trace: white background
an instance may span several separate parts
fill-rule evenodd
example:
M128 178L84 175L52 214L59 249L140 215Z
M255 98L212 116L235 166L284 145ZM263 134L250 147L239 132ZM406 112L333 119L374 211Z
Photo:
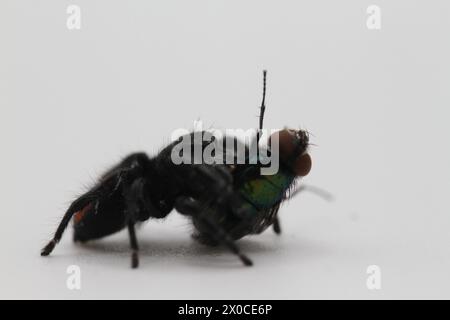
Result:
M183 298L272 298L276 299L321 298L450 298L449 210L448 195L450 184L449 154L450 6L448 1L329 1L71 1L2 1L0 5L0 126L1 153L0 298L150 298L154 299ZM313 132L313 170L304 181L333 192L336 201L329 203L305 193L281 207L283 235L279 238L270 231L238 242L256 265L247 269L227 250L205 248L191 240L189 222L174 212L164 223L152 221L139 230L141 261L139 270L130 270L128 235L124 232L84 247L74 246L70 229L50 258L41 258L38 253L54 231L65 209L101 172L131 152L143 150L154 156L177 128L192 128L194 119L219 128L255 128L261 96L261 72L268 68L267 128L304 127ZM66 27L67 5L78 4L82 11L82 30L70 32ZM378 32L366 29L366 8L375 3L382 9L382 28ZM382 290L371 291L366 288L366 267L375 264L382 268ZM81 267L81 291L69 291L66 286L66 268L73 264Z

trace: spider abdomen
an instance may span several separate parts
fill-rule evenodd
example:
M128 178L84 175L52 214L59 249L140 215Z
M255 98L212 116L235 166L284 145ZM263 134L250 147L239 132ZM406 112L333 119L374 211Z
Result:
M74 233L74 241L84 242L90 240L97 239L114 233L124 228L126 219L125 218L123 202L111 198L109 201L105 201L100 205L96 205L95 203L91 203L75 214L73 219Z

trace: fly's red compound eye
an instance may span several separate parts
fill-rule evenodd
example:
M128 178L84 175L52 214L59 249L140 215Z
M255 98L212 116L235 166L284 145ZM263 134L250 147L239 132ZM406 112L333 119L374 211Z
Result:
M312 167L312 160L309 154L308 153L304 153L304 154L297 158L294 163L294 170L297 176L304 176L308 175Z
M306 176L310 172L312 165L312 160L310 156L306 151L308 144L308 138L306 133L302 131L298 131L290 129L285 129L278 132L273 133L269 139L269 147L270 145L270 141L275 138L278 138L279 150L279 155L281 160L292 163L291 168L297 176Z

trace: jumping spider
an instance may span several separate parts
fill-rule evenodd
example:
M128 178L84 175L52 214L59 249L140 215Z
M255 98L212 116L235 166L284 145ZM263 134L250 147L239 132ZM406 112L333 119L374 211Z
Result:
M42 256L48 256L60 240L64 231L72 218L74 223L74 240L82 242L100 238L114 233L124 228L128 229L132 253L132 268L138 267L138 243L135 231L135 224L152 218L163 219L174 209L192 220L195 230L194 237L202 243L212 245L220 244L225 246L240 258L246 266L252 265L252 261L241 252L235 241L247 235L260 233L272 225L275 232L280 234L280 227L277 215L281 202L285 200L297 177L307 176L311 168L311 158L307 152L310 137L306 131L285 129L271 135L272 140L276 133L279 143L279 154L280 166L278 172L272 175L261 175L260 170L262 165L258 162L254 164L182 164L176 165L171 160L171 153L176 141L167 146L156 157L149 157L144 153L135 153L128 156L121 162L101 176L96 185L73 202L67 210L52 239L41 251ZM266 71L264 71L264 88L258 129L262 131L265 108ZM209 143L203 143L202 148L206 147Z

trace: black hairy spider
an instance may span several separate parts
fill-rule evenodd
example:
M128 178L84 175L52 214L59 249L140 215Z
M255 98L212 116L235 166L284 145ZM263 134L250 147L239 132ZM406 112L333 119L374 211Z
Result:
M297 177L307 176L311 168L311 159L307 151L309 144L309 135L303 130L285 129L271 135L268 148L270 153L270 142L276 134L279 142L279 170L274 175L262 175L260 170L263 165L258 161L254 164L179 164L174 164L170 157L177 140L167 146L156 157L149 157L144 153L135 153L128 156L117 165L101 176L96 185L78 198L69 206L52 239L41 251L42 256L48 256L60 240L64 231L72 218L74 223L74 241L83 242L107 236L124 228L128 229L132 253L132 268L138 267L138 243L135 231L135 224L152 218L164 218L174 209L192 220L195 230L194 237L202 243L212 245L224 245L240 258L243 263L248 266L252 265L252 261L240 251L235 241L247 235L260 233L272 225L275 232L280 234L280 227L277 215L281 202L285 200ZM262 130L265 107L266 71L264 71L264 88L259 122L259 133ZM202 142L202 149L207 146L208 142Z

